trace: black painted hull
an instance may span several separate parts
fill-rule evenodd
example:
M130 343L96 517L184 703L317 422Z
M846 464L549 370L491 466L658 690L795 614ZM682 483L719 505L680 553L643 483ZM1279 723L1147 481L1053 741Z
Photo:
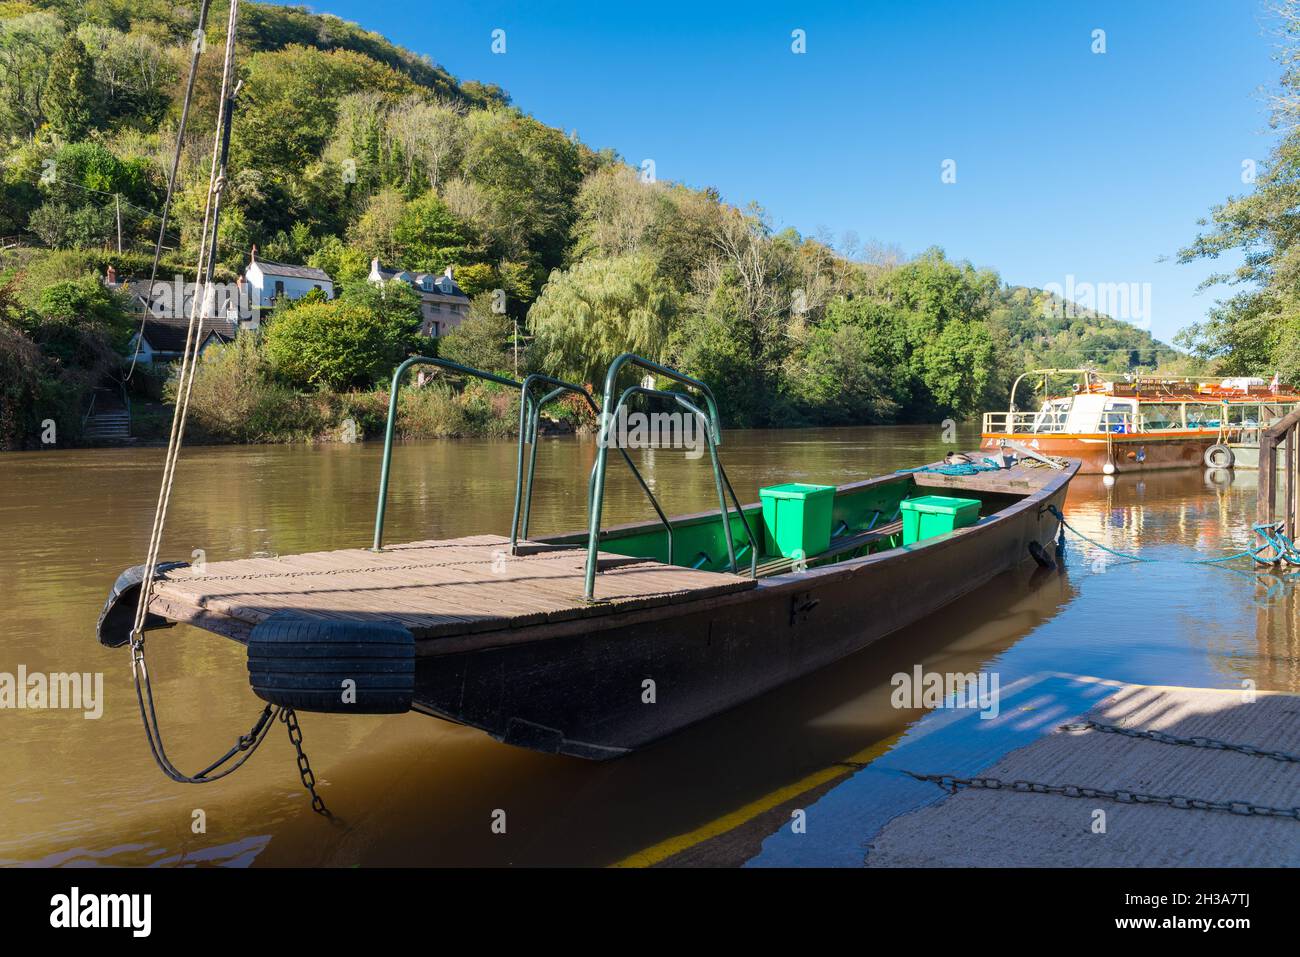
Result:
M908 549L897 549L834 565L761 580L754 589L716 598L582 622L521 628L508 632L420 642L417 648L415 710L481 729L504 743L597 760L616 757L728 709L855 652L941 608L1030 557L1030 542L1050 547L1059 525L1046 506L1063 507L1068 477L1009 506L981 524Z

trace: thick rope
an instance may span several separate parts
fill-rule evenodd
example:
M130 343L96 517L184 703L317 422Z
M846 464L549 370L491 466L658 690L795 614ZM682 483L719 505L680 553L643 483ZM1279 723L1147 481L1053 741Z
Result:
M177 398L154 519L151 532L140 599L137 608L133 635L142 636L162 535L174 480L175 469L180 449L196 360L196 329L201 323L202 305L207 296L203 281L211 254L209 246L209 233L215 205L220 201L220 192L215 188L218 180L218 163L232 74L237 0L232 1L228 23L227 46L219 107L217 133L214 144L196 275L196 294L192 303L177 390Z
M275 712L268 704L251 729L221 758L196 775L186 775L175 767L166 754L158 722L144 652L144 626L152 593L160 549L180 452L197 362L198 329L202 322L202 314L213 272L221 196L225 185L225 155L229 139L223 134L229 121L234 89L234 58L239 0L232 0L229 11L218 116L196 273L196 294L192 304L177 387L177 398L137 608L131 638L132 674L148 741L155 760L167 776L181 783L206 783L220 779L240 767L263 741ZM238 761L218 773L213 773L237 755Z

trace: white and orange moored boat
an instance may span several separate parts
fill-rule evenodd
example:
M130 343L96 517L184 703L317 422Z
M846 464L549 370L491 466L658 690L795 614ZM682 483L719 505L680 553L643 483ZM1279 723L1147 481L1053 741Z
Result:
M987 450L1021 445L1039 453L1081 459L1081 473L1109 474L1204 465L1210 468L1257 467L1258 457L1249 455L1253 446L1257 450L1259 432L1298 406L1300 393L1265 379L1248 377L1199 379L1144 375L1108 376L1090 369L1045 369L1024 373L1013 385L1008 412L985 413L980 445ZM1044 399L1038 411L1018 411L1015 391L1029 377L1042 378ZM1051 377L1070 376L1075 380L1070 391L1052 397L1048 390Z

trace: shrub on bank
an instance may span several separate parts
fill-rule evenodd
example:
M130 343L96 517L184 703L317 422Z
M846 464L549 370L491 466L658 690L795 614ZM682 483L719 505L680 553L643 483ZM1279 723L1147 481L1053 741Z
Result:
M280 442L310 440L330 423L317 403L274 380L269 365L254 336L241 336L231 344L209 347L199 359L190 396L189 421L200 439L240 442ZM179 384L177 363L167 387L167 401L176 402Z
M244 442L338 441L350 420L358 438L379 439L384 435L389 401L389 390L298 392L278 380L255 335L242 335L232 344L209 347L200 358L190 399L189 421L199 441ZM396 434L403 439L478 436L509 436L516 433L518 418L518 399L509 389L485 383L471 382L458 389L443 380L432 380L421 388L410 382L399 394ZM167 386L167 401L176 401L178 366Z
M403 283L390 283L380 288L368 283L355 284L338 300L325 300L311 295L279 308L268 322L264 334L264 352L274 374L285 383L300 388L338 391L368 387L386 375L411 352L420 323L420 298Z

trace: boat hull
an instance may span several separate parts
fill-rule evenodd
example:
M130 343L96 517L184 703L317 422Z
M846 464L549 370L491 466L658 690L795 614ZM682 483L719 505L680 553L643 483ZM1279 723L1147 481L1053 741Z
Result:
M982 523L919 544L805 572L763 579L751 590L673 607L671 614L631 612L595 622L559 624L424 642L417 647L414 709L483 730L503 742L546 752L599 760L622 755L848 656L938 610L1030 557L1030 542L1050 547L1060 525L1048 507L1063 508L1069 476L1009 506Z
M1102 433L1087 434L1007 433L982 433L981 448L987 452L996 451L1006 440L1015 441L1043 454L1078 459L1082 463L1078 474L1130 473L1179 468L1202 468L1205 451L1220 440L1218 430L1163 432L1106 435ZM1107 464L1114 466L1108 473Z

